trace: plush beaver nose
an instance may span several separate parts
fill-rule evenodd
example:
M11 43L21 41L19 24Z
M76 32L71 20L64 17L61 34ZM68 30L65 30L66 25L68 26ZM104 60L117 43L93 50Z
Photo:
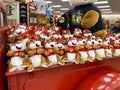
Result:
M76 43L72 43L72 45L76 45Z
M51 47L54 47L54 45L51 45Z
M85 41L82 42L85 43Z
M15 47L20 50L22 48L17 46Z
M56 38L59 39L60 39L60 37Z
M60 48L62 48L62 46L57 47Z
M41 45L36 44L36 47L39 47Z
M17 34L21 34L22 32L23 31L19 31L18 33L17 31Z
M83 32L79 32L80 36L82 33Z
M94 42L91 43L94 44Z

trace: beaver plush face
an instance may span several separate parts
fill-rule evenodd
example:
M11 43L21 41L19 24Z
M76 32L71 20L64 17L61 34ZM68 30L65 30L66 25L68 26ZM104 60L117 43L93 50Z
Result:
M12 43L10 46L10 50L13 51L24 51L24 48L22 44L18 43Z
M39 37L42 31L38 30L35 32L35 35L39 35Z
M14 35L16 36L20 36L18 35L22 34L26 32L26 27L24 26L19 26L19 28L18 26L14 32Z
M85 45L87 41L85 40L87 39L80 39L78 42L79 45Z
M83 36L87 38L88 38L92 37L92 33L87 29L83 31Z
M29 48L31 49L40 48L41 46L41 42L36 40L35 40L31 42L30 41Z
M53 37L54 38L57 40L61 39L63 37L59 34L54 34Z
M46 40L50 39L51 35L50 36L50 31L46 30L44 30L40 35L41 38L46 41Z
M103 45L107 46L110 45L110 41L109 40L105 40L103 43Z
M60 49L64 49L65 46L61 43L58 43L57 45L56 43L56 47Z
M96 45L97 44L96 40L92 39L92 40L87 41L87 45Z
M116 44L120 44L120 39L117 39L113 42Z
M22 24L24 25L19 25L19 28L26 29L26 25Z
M62 34L63 37L68 39L68 38L72 37L70 31L71 30L64 30L63 29Z
M78 38L82 36L82 30L78 28L75 28L75 31L73 32L73 36L78 37Z
M45 47L46 48L54 48L56 44L54 41L48 42L50 41L46 42Z
M78 44L78 43L77 39L72 38L72 39L68 41L68 46L77 46Z
M98 39L96 40L98 44L102 44L103 42L104 41L100 38L96 38Z
M70 0L70 4L74 6L79 6L88 4L96 2L98 0L77 0L73 1L75 0Z
M120 39L120 33L116 33L115 35L115 39L116 38Z

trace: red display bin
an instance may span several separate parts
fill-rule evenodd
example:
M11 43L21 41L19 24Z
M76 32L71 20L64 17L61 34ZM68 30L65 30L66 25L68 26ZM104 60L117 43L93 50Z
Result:
M5 40L1 47L1 50L0 51L4 51L0 53L3 53L1 54L0 55L0 90L6 90L7 88L5 87L7 87L5 74L6 70L6 63L5 54L5 50L4 45L5 47Z
M109 72L106 71L110 71L110 73L115 73L116 71L116 76L118 72L118 78L120 75L120 68L117 67L120 65L120 57L115 57L111 58L108 58L101 61L95 60L95 62L91 63L90 62L86 62L86 64L81 64L77 65L72 63L69 63L63 66L55 65L47 68L43 68L39 69L39 68L36 69L32 72L21 71L13 72L7 72L6 75L8 79L8 89L11 90L86 90L81 87L83 89L78 89L83 82L87 84L84 84L85 87L89 86L95 78L94 78L89 82L88 80L84 80L89 76L93 77L91 76L97 77L97 73L98 71L103 72L105 72L101 74L102 76L103 75ZM101 78L100 75L96 79L96 80L100 81L99 78ZM99 85L103 84L103 82L99 83L98 82ZM118 88L117 84L114 84L117 86L114 88ZM96 90L94 89L86 89L89 90ZM106 84L104 81L105 85L107 85L107 81ZM116 90L114 89L109 89L112 90ZM93 84L95 83L97 82L93 82ZM119 81L120 83L120 80L118 80ZM102 90L101 88L100 90ZM105 90L107 90L106 88ZM104 79L104 76L103 77Z
M69 63L64 66L60 66L56 65L48 68L39 69L35 69L34 71L29 73L29 72L24 71L10 72L12 73L8 72L7 71L6 75L8 79L8 84L9 90L73 90L74 88L79 82L81 80L87 75L91 72L95 71L96 70L96 66L95 63L89 63L82 65L77 65Z
M8 28L7 25L7 17L5 7L3 4L2 0L0 0L0 90L7 90L7 87L5 74L6 70L6 56L5 55L6 51L5 47L6 49L6 38L5 40L6 36L6 32Z

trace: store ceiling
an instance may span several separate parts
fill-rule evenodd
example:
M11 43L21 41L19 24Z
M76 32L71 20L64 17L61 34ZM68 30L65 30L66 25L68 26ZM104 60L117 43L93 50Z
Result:
M104 8L104 9L108 9L109 12L111 8L111 11L113 12L103 13L102 11L102 14L120 14L120 0L107 0L108 2L108 4L94 4L97 6L110 5L110 8ZM61 14L67 11L68 10L59 10L62 8L69 8L70 9L74 7L70 6L69 2L62 2L61 0L48 0L51 1L54 3L49 4L53 6L54 5L60 5L62 6L57 8L53 7L52 8L54 13L59 14ZM105 0L97 0L100 1L107 1ZM45 0L45 1L49 1L47 0Z

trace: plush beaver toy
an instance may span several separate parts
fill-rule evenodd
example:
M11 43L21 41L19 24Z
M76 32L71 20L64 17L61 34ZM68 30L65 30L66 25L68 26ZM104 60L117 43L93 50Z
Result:
M41 42L39 40L31 39L27 42L26 54L27 52L28 57L28 61L29 65L27 69L28 72L30 72L34 70L34 69L40 67L38 68L43 67L48 67L48 63L49 64L46 60L44 56L42 55L44 50L42 47Z
M8 64L8 71L10 72L24 70L28 65L25 52L24 53L24 48L23 44L16 42L12 43L10 45L10 50L8 51L6 55L9 57Z
M50 62L52 62L48 65L56 65L54 64L64 65L64 63L61 59L58 53L59 53L59 51L57 47L56 48L56 43L53 38L51 38L45 42L44 54L47 58L46 59Z
M72 34L76 27L77 27L83 30L85 29L89 29L93 34L93 35L98 36L103 38L106 35L107 31L105 30L103 20L99 9L92 4L98 0L70 0L71 5L75 7L73 9L68 11L61 16L58 20L57 26L60 26L62 29L63 30L69 29L71 32Z

